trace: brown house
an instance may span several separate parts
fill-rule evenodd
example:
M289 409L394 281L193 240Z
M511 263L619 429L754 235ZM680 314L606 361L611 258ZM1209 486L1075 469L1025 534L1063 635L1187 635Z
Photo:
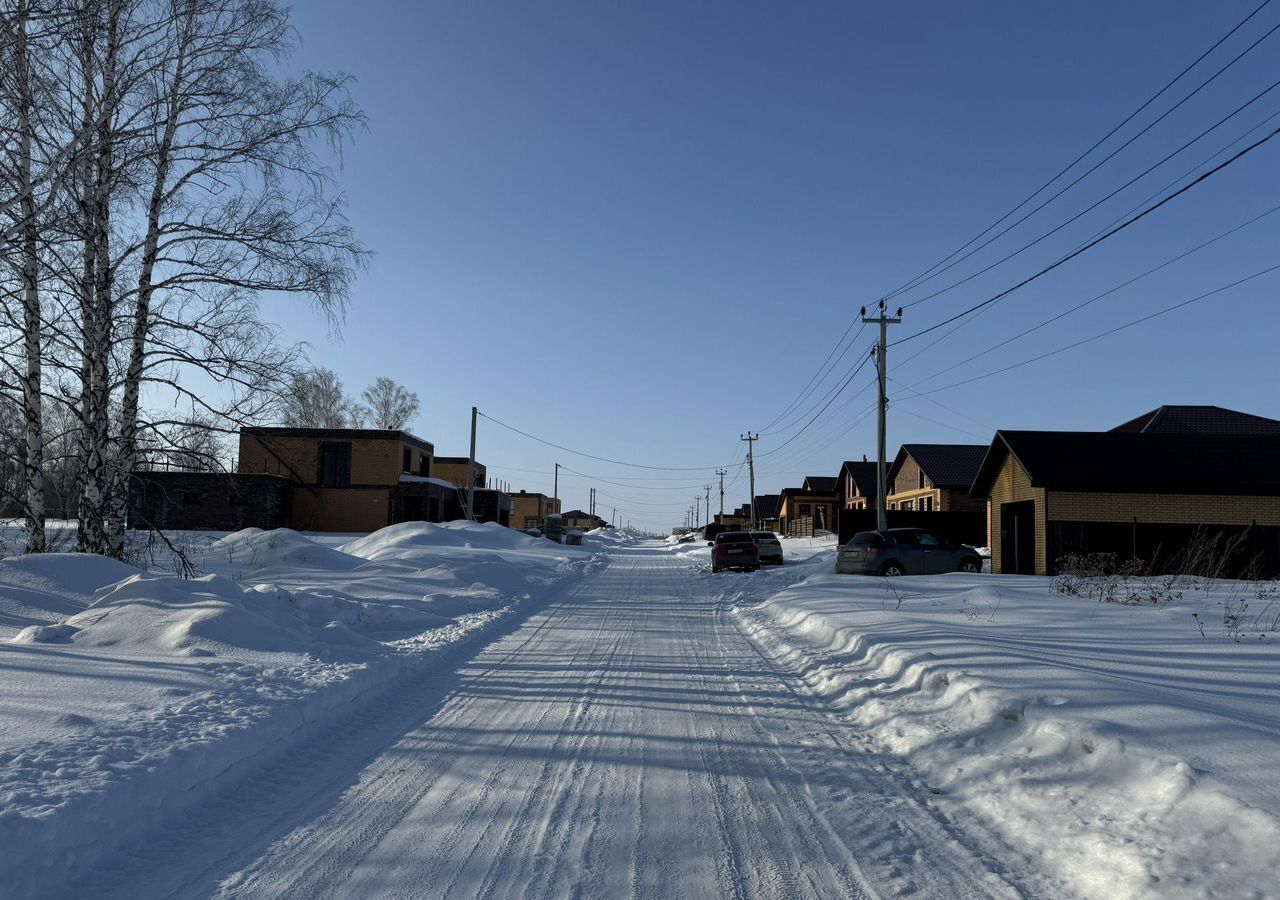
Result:
M442 457L436 456L433 461L432 476L451 483L460 488L465 489L468 485L468 474L470 463L470 457ZM474 486L478 488L486 487L487 471L484 465L477 461L475 465L475 475Z
M563 513L564 529L578 529L584 532L605 526L610 523L600 517L581 510L576 509Z
M807 478L805 484L821 486L831 483L832 490L826 491L808 489L804 487L784 489L779 496L777 520L779 533L789 537L812 537L817 530L833 530L835 509L834 478L827 477L822 479Z
M986 502L970 496L970 490L988 449L986 445L930 444L903 444L887 473L889 495L887 508L906 511L985 512Z
M245 428L241 431L238 472L245 474L263 473L285 477L294 484L289 524L297 530L368 532L402 521L443 521L458 514L457 490L450 484L432 477L434 445L406 432L366 429Z
M755 511L755 527L761 530L779 533L780 529L779 511L781 500L781 495L756 495L754 499ZM751 505L747 503L746 510L749 518L751 511Z
M530 493L523 490L510 496L512 502L511 527L522 529L541 528L545 522L546 517L561 512L560 500L541 493Z
M846 509L875 509L878 491L877 474L877 463L868 461L864 457L862 461L844 461L839 474L835 479L835 495L837 514Z
M1053 574L1066 554L1110 553L1120 560L1136 558L1158 566L1174 558L1198 533L1242 539L1242 551L1232 565L1239 570L1256 558L1270 575L1280 567L1280 434L1223 434L1138 430L1101 432L999 431L993 440L972 488L973 497L991 499L992 572L1008 574Z

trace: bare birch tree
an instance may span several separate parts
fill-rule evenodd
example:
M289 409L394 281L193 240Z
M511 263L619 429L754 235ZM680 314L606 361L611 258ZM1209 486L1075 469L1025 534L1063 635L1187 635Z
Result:
M418 395L408 390L388 377L378 377L374 383L364 391L362 396L370 412L370 421L371 427L390 430L402 430L418 413L420 406Z

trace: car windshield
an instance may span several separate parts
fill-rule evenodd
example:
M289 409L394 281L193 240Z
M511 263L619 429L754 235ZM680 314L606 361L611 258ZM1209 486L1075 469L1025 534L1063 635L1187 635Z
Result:
M863 532L855 534L853 538L849 541L850 544L860 546L883 546L884 541L881 535L876 532Z
M776 535L770 532L758 532L752 533L752 537L757 540L776 540Z
M716 543L749 543L753 542L753 538L749 533L743 532L728 532L717 535Z

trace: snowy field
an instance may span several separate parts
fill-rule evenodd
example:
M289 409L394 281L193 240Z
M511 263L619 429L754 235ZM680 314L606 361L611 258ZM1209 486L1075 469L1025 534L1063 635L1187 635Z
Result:
M554 585L589 567L600 540L583 547L564 547L498 526L459 523L440 526L417 523L395 526L365 537L250 531L226 535L183 533L170 538L195 569L195 578L172 575L179 565L169 548L136 549L155 569L147 571L108 559L65 553L0 560L0 849L0 893L7 897L38 896L108 858L114 846L142 826L198 805L227 773L261 766L313 739L393 684L440 663L441 652L492 632L509 614L545 599Z
M1043 867L1073 892L1088 897L1280 897L1280 643L1274 639L1280 603L1274 584L1144 581L1139 592L1093 587L1093 594L1063 595L1049 578L956 574L887 580L831 574L831 552L810 558L807 577L765 600L739 602L734 616L765 652L801 677L810 695L841 711L872 743L923 776L959 822L975 816L1034 865Z

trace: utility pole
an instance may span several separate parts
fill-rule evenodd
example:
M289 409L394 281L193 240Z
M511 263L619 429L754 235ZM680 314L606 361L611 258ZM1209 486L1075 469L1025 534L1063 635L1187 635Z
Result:
M472 406L471 423L470 452L468 470L467 513L467 519L475 521L474 501L476 458L477 419L478 413L477 407Z
M723 520L724 514L724 477L727 473L727 470L717 468L716 473L719 477L720 509L720 519Z
M558 475L560 464L557 462L554 469L553 496L553 507L555 513L559 513L558 488Z
M710 501L710 495L711 485L705 485L705 500L706 522L707 526L711 524Z
M887 316L884 299L878 303L878 316L868 318L865 306L861 310L863 324L878 324L880 333L876 351L878 378L878 412L877 507L877 529L883 532L887 527L886 503L887 491L887 471L886 466L887 444L886 434L887 386L887 327L891 324L899 324L902 320L902 308L898 309L894 317Z
M747 460L749 468L750 514L750 527L752 531L757 529L756 509L754 487L753 442L759 439L759 435L749 432L739 438L748 443L748 449Z

